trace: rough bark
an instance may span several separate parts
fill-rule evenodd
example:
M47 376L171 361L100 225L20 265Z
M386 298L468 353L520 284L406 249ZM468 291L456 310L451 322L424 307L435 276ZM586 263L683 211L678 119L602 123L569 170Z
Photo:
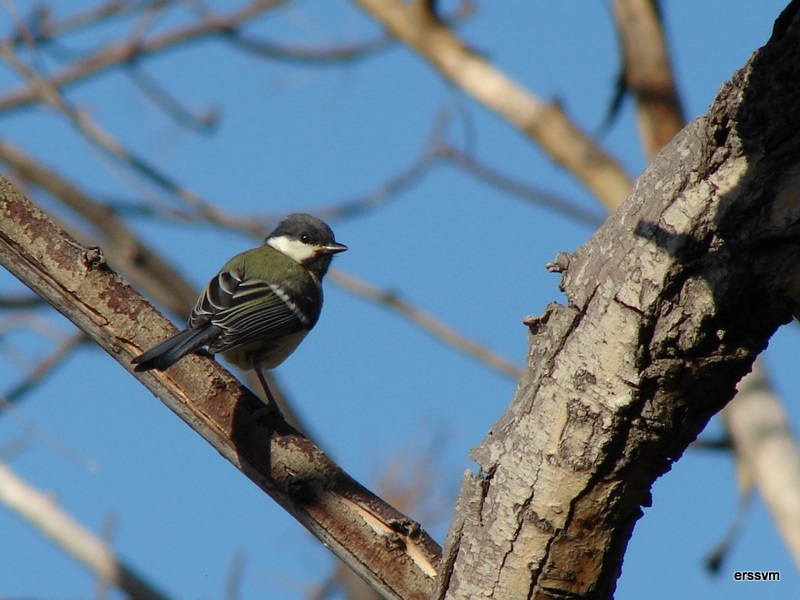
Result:
M796 305L800 239L800 85L800 28L795 1L778 20L771 40L720 91L708 114L688 125L648 168L621 209L579 251L558 257L550 269L560 271L569 306L551 305L542 317L529 319L531 345L526 372L510 407L473 454L481 472L465 477L459 501L461 511L451 526L439 575L439 598L604 598L612 595L627 541L643 506L649 505L652 481L667 471L713 415L734 395L736 383L748 370L777 327L789 320Z
M740 504L739 517L734 517L726 536L709 560L716 569L729 551L752 488L756 484L773 517L777 527L796 563L800 566L800 451L785 417L778 394L773 390L760 356L752 371L740 381L737 395L720 414L732 442L732 450L739 482ZM647 159L651 160L685 126L683 114L670 62L658 0L614 0L614 13L621 44L624 66L624 85L618 92L628 91L635 99L639 132Z

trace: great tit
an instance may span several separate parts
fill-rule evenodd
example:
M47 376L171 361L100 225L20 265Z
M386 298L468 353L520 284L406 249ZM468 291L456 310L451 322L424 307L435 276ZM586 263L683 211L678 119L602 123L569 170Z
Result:
M166 370L187 354L199 351L222 355L227 361L244 370L255 369L273 408L274 400L262 372L275 368L289 356L318 321L323 301L321 282L330 265L333 255L348 250L346 246L336 242L333 232L326 223L306 213L294 213L285 218L267 237L263 245L237 255L227 262L201 293L189 317L186 328L133 359L134 371Z

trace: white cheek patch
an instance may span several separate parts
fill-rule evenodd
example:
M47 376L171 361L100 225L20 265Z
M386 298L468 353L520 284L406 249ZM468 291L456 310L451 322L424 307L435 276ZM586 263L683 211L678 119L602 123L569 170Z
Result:
M315 254L315 247L304 243L298 240L289 238L285 236L281 236L267 240L267 244L293 259L298 263L302 264L312 258Z

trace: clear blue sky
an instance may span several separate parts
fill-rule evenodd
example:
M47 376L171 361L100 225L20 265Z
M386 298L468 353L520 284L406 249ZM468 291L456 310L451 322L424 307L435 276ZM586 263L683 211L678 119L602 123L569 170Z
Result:
M144 68L195 110L218 107L222 120L213 135L201 136L179 129L119 74L104 76L70 90L70 98L110 132L194 190L234 215L264 215L322 208L372 191L413 162L442 108L453 114L446 136L499 169L601 212L591 197L511 127L441 81L423 62L400 46L355 64L315 68L257 60L210 41L149 61ZM301 598L333 568L334 558L303 529L100 350L85 347L18 406L18 415L0 414L0 450L19 437L29 421L38 428L27 449L9 459L10 466L96 532L114 518L113 544L121 556L176 598L221 598L232 561L241 552L247 559L239 598ZM405 475L413 481L417 459L433 453L430 500L412 515L442 541L462 471L475 466L467 458L511 399L516 383L452 350L388 311L329 284L321 323L277 373L318 440L347 471L370 487L405 456L415 458ZM592 230L536 206L505 196L450 167L441 167L383 207L364 216L330 223L350 251L336 258L336 267L393 291L521 365L527 348L523 316L542 313L548 301L562 301L557 278L543 269L558 251L577 248ZM616 598L796 598L800 578L759 498L752 506L741 537L719 577L706 575L701 561L723 535L737 508L737 486L730 457L690 451L653 489L654 503L634 530ZM608 2L559 3L512 1L480 3L479 13L462 27L464 39L541 98L558 98L580 126L596 132L606 113L619 65ZM674 0L663 3L679 85L690 119L704 112L720 85L766 40L784 3L776 1L708 0L701 3ZM92 190L116 200L144 202L128 175L92 150L53 112L25 110L0 121L0 134ZM92 577L7 510L0 506L0 597L76 598L94 595ZM257 241L204 226L131 218L131 225L199 287L232 255ZM348 3L307 0L259 21L252 30L272 40L320 46L373 38L379 30ZM795 424L800 421L800 381L795 364L800 335L794 325L779 332L767 353L768 366ZM13 328L0 337L0 393L19 381L29 364L53 348L48 339ZM603 141L634 175L644 163L629 102ZM781 570L781 583L736 583L730 575L736 569ZM68 39L70 49L89 50L120 35L113 26L93 36ZM22 291L12 276L0 272L0 294ZM15 88L19 82L0 68L0 92ZM46 314L44 320L63 334L71 328L62 318ZM1 35L8 35L11 20L0 10Z

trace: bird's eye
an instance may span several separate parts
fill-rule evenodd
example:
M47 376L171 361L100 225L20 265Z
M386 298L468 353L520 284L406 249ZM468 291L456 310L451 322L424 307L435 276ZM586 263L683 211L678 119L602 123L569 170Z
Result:
M303 243L308 244L310 241L310 236L307 234L302 234L300 237L300 241Z

